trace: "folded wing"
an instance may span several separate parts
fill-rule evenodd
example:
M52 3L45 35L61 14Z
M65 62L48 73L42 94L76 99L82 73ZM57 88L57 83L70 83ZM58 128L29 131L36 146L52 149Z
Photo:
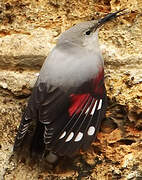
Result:
M28 105L29 117L30 118L26 118L26 112L22 119L15 142L15 147L20 146L21 142L23 141L31 122L31 119L35 119L37 124L36 130L33 139L34 147L39 148L38 146L39 142L43 142L46 148L60 155L65 155L70 156L76 152L80 149L87 149L91 143L94 139L99 129L101 122L104 117L105 113L106 101L106 92L105 92L103 71L100 71L99 75L93 79L82 85L76 90L72 92L70 91L67 92L59 88L53 87L51 86L47 87L47 84L41 83L37 83L34 89Z

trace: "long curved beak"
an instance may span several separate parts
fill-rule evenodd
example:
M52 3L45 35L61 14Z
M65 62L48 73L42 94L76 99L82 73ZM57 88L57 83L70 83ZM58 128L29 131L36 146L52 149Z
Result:
M95 25L95 26L91 28L95 30L97 29L103 25L104 24L118 17L128 13L129 12L123 12L127 9L121 9L123 10L119 10L113 13L110 13L105 16L105 17L99 20L98 21ZM121 13L122 12L124 13Z
M108 22L109 21L113 20L114 19L127 13L128 12L125 12L123 11L127 9L121 9L123 10L115 11L117 12L107 14L106 16L98 21L98 26L100 26ZM120 13L120 12L124 12L125 13Z

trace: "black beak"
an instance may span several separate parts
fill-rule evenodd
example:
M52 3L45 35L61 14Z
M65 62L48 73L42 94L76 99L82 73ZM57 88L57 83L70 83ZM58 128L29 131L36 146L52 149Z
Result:
M104 24L118 17L128 13L129 12L125 12L123 11L127 9L121 9L123 10L115 11L117 12L107 14L104 18L100 19L91 29L91 31L95 31ZM121 13L122 12L124 13Z
M116 18L125 14L126 14L128 13L123 11L127 9L121 9L123 10L115 11L117 12L107 14L106 16L98 21L98 27L97 28L110 21ZM123 12L125 13L120 13Z

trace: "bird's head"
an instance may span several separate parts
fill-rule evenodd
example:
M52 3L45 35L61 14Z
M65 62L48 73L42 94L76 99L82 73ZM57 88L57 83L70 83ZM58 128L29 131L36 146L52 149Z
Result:
M101 26L110 21L122 15L126 14L126 12L124 12L125 9L117 11L116 12L107 14L104 18L98 20L94 20L86 22L83 22L75 25L60 35L59 42L70 42L77 45L86 46L90 43L94 43L98 38L97 33L98 35L98 30ZM121 13L122 12L124 13Z

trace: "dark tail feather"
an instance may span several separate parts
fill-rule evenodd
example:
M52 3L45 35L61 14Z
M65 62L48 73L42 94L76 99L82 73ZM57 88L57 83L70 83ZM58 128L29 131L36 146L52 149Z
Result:
M27 115L26 114L26 110L22 116L22 119L17 133L14 144L13 151L15 151L20 147L22 146L26 135L31 124L31 120L32 121L30 117L29 119Z
M44 141L43 133L44 135L44 124L40 123L42 122L37 121L36 127L32 140L30 149L31 153L31 154L36 153L42 154L45 148L45 145L43 139Z
M20 125L16 136L14 145L13 149L14 153L18 154L18 156L20 156L27 153L33 157L34 157L35 154L39 154L39 155L43 153L45 148L45 146L43 140L44 124L43 124L37 120L35 121L37 122L33 122L31 118L28 118L28 112L27 114L28 109L26 109L22 117ZM30 150L30 154L29 152Z

